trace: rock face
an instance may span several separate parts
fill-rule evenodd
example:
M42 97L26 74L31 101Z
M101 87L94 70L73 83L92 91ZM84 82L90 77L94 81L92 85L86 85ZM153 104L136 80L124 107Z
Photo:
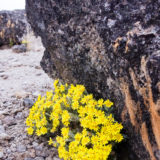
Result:
M27 33L27 24L28 26L26 19L26 15L24 10L18 10L14 11L0 11L0 46L5 45L9 45L11 46L15 44L20 44L22 40L23 35Z
M125 0L121 1L117 0L62 0L64 1L56 0L27 0L26 5L27 17L35 33L40 36L46 49L41 64L46 73L53 78L59 78L70 83L80 83L85 85L88 91L93 93L98 97L108 98L115 102L117 119L122 121L127 134L129 138L129 144L131 148L136 154L140 160L160 160L160 99L159 95L160 89L160 12L160 0Z

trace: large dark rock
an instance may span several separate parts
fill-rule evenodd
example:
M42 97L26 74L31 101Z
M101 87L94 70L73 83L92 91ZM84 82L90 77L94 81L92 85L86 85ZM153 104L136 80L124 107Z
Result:
M27 29L29 26L27 22L26 17L25 10L17 10L13 11L0 11L0 46L5 45L9 45L11 46L15 44L20 44L22 40L22 37L27 33Z
M41 64L44 70L53 78L60 78L66 82L75 83L80 83L85 85L88 91L93 93L98 97L109 98L115 102L117 119L123 122L124 127L129 138L129 144L131 148L141 160L160 160L160 82L160 0L154 0L95 0L27 0L26 5L27 17L33 29L37 35L41 36L44 45L46 49Z

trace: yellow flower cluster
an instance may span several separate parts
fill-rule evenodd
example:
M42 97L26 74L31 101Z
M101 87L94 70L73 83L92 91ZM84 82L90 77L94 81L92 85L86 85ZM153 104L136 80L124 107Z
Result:
M84 86L82 85L76 85L71 84L70 86L67 84L64 85L60 84L59 80L55 80L54 85L54 95L52 91L46 93L46 96L44 97L39 96L33 107L30 109L30 113L26 121L26 125L28 126L27 131L29 135L35 134L39 136L47 134L55 133L58 135L54 141L52 137L48 140L49 145L58 146L59 157L65 160L106 160L110 154L112 150L113 145L117 142L121 142L123 138L122 134L119 132L123 129L122 125L115 121L114 117L110 112L110 108L113 104L110 100L106 100L100 99L98 101L94 99L92 94L88 94Z

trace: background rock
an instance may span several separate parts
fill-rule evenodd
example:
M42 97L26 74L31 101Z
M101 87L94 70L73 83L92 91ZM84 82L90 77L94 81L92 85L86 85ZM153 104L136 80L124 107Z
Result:
M65 1L51 0L44 1L42 0L26 0L26 9L28 20L36 34L40 36L46 49L42 58L41 65L46 73L53 78L59 78L66 82L84 84L89 92L93 93L97 97L110 98L116 105L115 111L117 120L122 121L127 134L130 147L140 159L147 160L158 160L157 154L160 149L160 101L159 97L160 87L160 12L160 1L142 0L139 1L135 0L130 1L108 0L63 0Z
M26 15L24 10L17 10L15 11L0 11L0 46L5 45L9 45L11 46L15 44L20 44L22 40L22 37L27 33L27 29L29 29L29 25L26 20Z

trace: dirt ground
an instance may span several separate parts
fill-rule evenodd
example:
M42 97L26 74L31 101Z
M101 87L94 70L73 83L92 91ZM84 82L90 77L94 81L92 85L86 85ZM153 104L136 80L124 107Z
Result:
M36 137L28 136L26 133L25 119L29 113L29 109L33 104L36 98L40 94L44 94L47 90L51 90L53 86L53 82L43 71L40 66L40 61L43 55L43 50L37 51L29 51L25 53L13 53L11 49L6 49L4 50L0 50L0 160L58 160L56 149L48 147L47 143L45 143L43 139L39 139Z

